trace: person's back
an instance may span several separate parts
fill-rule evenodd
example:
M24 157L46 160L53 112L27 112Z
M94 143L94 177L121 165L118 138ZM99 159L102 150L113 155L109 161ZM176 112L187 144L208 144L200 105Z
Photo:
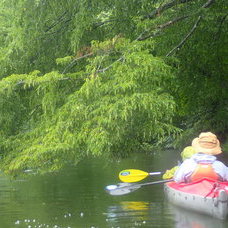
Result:
M196 152L192 146L188 146L186 147L185 147L181 153L182 162L186 160L187 159L191 158L192 155L196 153ZM167 171L163 174L162 178L165 179L169 179L173 178L175 173L178 168L179 168L180 164L178 164L178 165L168 170L165 170ZM180 163L179 160L178 163Z
M221 162L216 159L215 155L222 153L219 141L216 136L210 132L205 133L201 133L199 138L195 138L192 142L192 147L196 150L197 154L194 154L191 158L184 161L175 173L174 178L175 182L187 182L196 181L203 178L214 179L212 180L228 181L228 168Z

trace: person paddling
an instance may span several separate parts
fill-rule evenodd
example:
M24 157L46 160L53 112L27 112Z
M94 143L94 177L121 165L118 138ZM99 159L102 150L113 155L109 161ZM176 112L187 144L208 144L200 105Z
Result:
M219 140L218 140L216 135L210 132L202 132L199 136L192 141L192 146L196 152L191 158L185 160L176 171L174 177L174 181L179 182L177 183L184 182L190 182L199 180L203 178L206 178L214 180L223 181L228 181L228 168L221 162L217 160L216 155L222 153Z

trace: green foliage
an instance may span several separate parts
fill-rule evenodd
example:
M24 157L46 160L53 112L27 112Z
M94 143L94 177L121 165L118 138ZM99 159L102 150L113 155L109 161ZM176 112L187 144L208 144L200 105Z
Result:
M69 64L72 60L73 59L72 56L67 56L63 58L57 58L56 60L56 64L59 65L64 65Z
M183 120L188 128L194 128L197 133L201 131L213 131L223 134L227 131L228 105L228 95L227 91L228 81L227 73L228 71L226 62L227 60L228 49L226 48L228 44L227 33L227 18L226 14L227 4L225 1L220 1L213 4L210 8L199 11L193 19L195 20L200 13L203 17L194 34L178 52L176 56L182 60L179 65L178 82L178 90L174 92L177 96L176 102L177 101L181 111L180 116ZM183 29L185 29L186 25L183 25ZM194 20L193 22L190 26L194 25Z
M90 74L84 73L84 82L74 78L74 74L68 74L68 79L54 71L39 77L35 72L28 75L13 75L3 80L1 86L2 90L9 90L9 99L14 99L13 94L17 86L16 80L22 82L21 89L32 94L27 96L33 100L29 102L20 97L20 101L15 102L27 107L20 112L26 115L25 122L21 127L19 134L12 136L3 143L4 155L8 154L3 162L4 167L10 171L40 166L55 169L63 165L64 158L68 157L67 162L77 163L78 159L88 155L96 156L101 154L112 155L110 154L121 155L140 149L142 144L146 142L150 143L158 139L157 143L162 143L171 134L176 134L180 131L172 125L172 119L175 112L175 104L172 96L168 94L165 88L174 77L171 68L161 59L153 56L147 52L147 42L132 42L122 39L120 43L126 48L117 47L118 51L122 50L123 60L114 62L110 69L101 74L96 73L97 67L103 67L103 64L110 63L112 56L101 59L97 56L90 60L87 71L94 72ZM111 42L94 43L98 53L100 48L100 53ZM79 88L74 86L74 90L67 94L65 91L71 82L75 84L75 80L79 82ZM30 115L36 115L35 125L31 124L35 121ZM62 79L68 81L65 85L61 84ZM6 82L12 82L10 88ZM1 122L3 126L7 123Z
M129 1L115 0L94 0L63 1L51 0L44 1L38 0L1 0L0 5L3 12L0 16L0 57L1 61L0 102L0 142L1 168L7 172L13 172L30 168L37 168L41 171L56 170L69 163L75 164L86 156L125 156L135 151L151 150L152 146L164 145L175 139L183 130L182 139L187 143L195 134L205 130L221 133L227 132L227 68L226 63L227 47L227 5L225 0L217 1L204 0L192 1L133 0Z

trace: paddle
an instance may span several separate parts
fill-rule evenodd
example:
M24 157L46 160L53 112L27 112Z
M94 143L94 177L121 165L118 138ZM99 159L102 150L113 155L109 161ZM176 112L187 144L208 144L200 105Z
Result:
M159 175L164 173L162 172L153 172L149 173L141 170L135 169L126 169L128 170L124 170L119 173L119 179L123 182L131 183L132 182L137 182L142 180L149 176L155 175Z
M133 192L137 190L143 186L150 185L159 184L173 181L173 179L168 179L170 180L163 180L151 182L139 184L125 183L120 183L116 185L110 185L106 186L105 190L111 195L124 195Z

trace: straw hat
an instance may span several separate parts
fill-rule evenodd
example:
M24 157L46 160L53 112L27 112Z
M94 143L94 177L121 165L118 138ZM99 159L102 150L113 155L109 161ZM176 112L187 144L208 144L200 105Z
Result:
M218 140L216 135L210 132L204 132L200 134L198 138L196 138L192 141L192 145L194 149L198 152L204 153L210 155L216 155L222 153L219 140Z

